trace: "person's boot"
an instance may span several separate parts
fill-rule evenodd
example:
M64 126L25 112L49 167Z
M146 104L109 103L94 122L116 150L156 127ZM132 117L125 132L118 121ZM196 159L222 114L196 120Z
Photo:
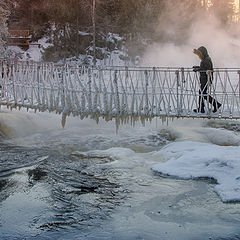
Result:
M193 110L195 113L205 113L205 106L203 98L200 91L199 92L200 96L199 94L199 101L198 99L199 104L199 107L198 108Z
M221 105L218 101L216 104L216 102L212 105L214 106L213 113L216 113L221 106Z
M198 109L194 109L192 110L196 113L205 113L205 112L204 108L196 108Z

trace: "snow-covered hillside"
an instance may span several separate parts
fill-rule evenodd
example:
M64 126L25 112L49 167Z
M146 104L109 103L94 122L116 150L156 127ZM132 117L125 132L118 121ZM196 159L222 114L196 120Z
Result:
M97 65L105 65L109 66L113 65L117 66L134 65L138 65L140 56L137 56L131 61L128 55L127 50L124 46L118 47L119 43L124 39L117 34L109 33L108 35L107 42L112 45L111 51L103 47L96 47L97 52L103 57L97 59ZM46 36L34 43L40 43L40 46L34 45L30 45L28 50L24 50L17 46L9 46L8 49L10 51L12 58L16 57L20 60L25 61L32 61L39 62L44 61L44 54L49 48L54 47L53 40L51 36ZM65 57L67 58L59 59L58 63L62 64L64 63L72 65L77 64L86 64L93 65L93 48L94 47L90 46L86 48L86 54L79 54L79 56ZM84 36L88 35L88 33L80 32L81 35Z

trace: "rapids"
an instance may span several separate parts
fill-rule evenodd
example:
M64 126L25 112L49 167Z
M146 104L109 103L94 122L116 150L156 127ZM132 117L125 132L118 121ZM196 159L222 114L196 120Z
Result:
M134 127L126 125L120 127L117 133L114 122L107 122L101 121L97 124L89 119L84 120L68 117L65 129L61 128L61 117L53 114L11 111L4 109L0 112L0 134L1 138L0 151L0 232L1 240L26 239L130 239L240 239L240 206L238 202L232 203L223 203L214 190L217 182L210 179L184 180L170 176L163 176L152 170L152 166L168 161L161 153L162 148L178 142L198 142L211 144L213 150L223 147L239 146L239 134L240 124L236 121L182 120L176 120L163 125L160 120L154 120L143 126L139 123Z

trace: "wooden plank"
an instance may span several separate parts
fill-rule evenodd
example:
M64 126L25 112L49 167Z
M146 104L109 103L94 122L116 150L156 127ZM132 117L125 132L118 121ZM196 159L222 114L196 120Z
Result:
M28 30L9 30L9 31L11 37L9 38L30 38L30 31Z
M29 42L31 38L30 36L26 36L29 34L29 30L10 30L12 35L11 36L9 39L8 44L8 45L13 46L24 46L35 45L39 46L42 44L36 43L31 43ZM25 33L25 37L24 35Z

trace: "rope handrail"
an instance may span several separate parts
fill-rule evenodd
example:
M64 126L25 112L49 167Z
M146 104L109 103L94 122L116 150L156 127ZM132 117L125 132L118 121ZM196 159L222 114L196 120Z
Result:
M36 62L31 60L27 61L17 61L13 59L8 59L8 60L1 58L0 59L0 64L4 64L4 63L10 67L14 65L23 66L27 67L28 66L38 67L38 66L47 68L51 66L51 67L62 68L71 68L69 69L84 68L100 69L105 70L115 70L124 71L127 69L128 71L143 70L141 71L147 70L151 71L156 70L165 70L174 71L184 69L184 71L192 71L193 67L188 67L180 66L182 67L174 66L170 66L172 67L166 66L131 66L125 65L127 66L117 65L109 66L99 65L95 66L91 65L77 64L70 65L72 64L62 64L50 62ZM240 65L239 68L235 67L217 67L212 71L240 71Z

